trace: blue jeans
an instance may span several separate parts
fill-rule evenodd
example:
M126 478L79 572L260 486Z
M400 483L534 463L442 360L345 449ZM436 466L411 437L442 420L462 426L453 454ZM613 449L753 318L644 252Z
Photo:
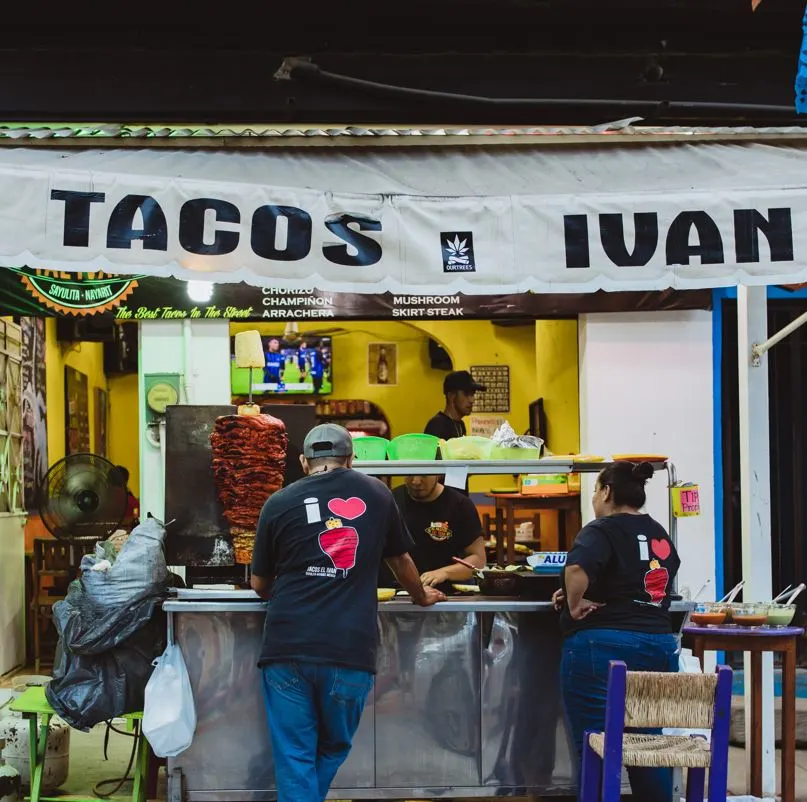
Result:
M564 641L561 668L562 693L568 730L580 765L585 731L604 731L609 662L613 660L625 661L629 671L678 672L677 642L673 635L645 634L628 631L600 629L591 629L576 633ZM628 773L634 799L644 802L669 802L672 798L672 769L629 768Z
M358 727L367 697L373 685L374 677L369 672L330 665L304 662L270 663L263 668L263 687L274 760L278 802L322 802L338 770L349 754L353 737Z

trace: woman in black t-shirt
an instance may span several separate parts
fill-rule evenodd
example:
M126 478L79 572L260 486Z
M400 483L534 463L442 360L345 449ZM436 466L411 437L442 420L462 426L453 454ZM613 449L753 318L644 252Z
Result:
M678 649L669 614L671 589L681 562L665 528L641 510L646 502L645 483L654 474L650 463L617 462L602 471L597 480L592 503L596 519L581 529L568 555L561 588L552 600L560 611L564 642L561 671L562 693L569 731L579 760L582 754L584 732L604 730L609 661L623 660L631 671L678 671ZM670 802L672 795L672 772L668 769L632 768L628 771L634 798L647 802Z

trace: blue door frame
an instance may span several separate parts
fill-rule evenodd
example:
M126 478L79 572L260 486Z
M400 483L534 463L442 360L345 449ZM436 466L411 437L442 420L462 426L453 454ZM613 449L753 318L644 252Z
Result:
M736 287L713 289L712 341L713 345L713 438L715 521L715 599L725 594L724 548L723 435L722 410L723 388L722 384L723 336L723 299L736 300L737 294ZM767 299L807 299L807 288L794 291L785 290L778 287L768 286ZM726 358L738 359L736 354L726 354Z

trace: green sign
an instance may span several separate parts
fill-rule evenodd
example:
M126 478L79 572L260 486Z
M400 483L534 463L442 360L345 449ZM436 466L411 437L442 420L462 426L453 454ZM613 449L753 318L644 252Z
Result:
M139 276L124 276L94 272L72 273L24 268L7 268L20 277L22 283L35 300L58 313L63 314L84 315L101 313L113 310L137 288Z

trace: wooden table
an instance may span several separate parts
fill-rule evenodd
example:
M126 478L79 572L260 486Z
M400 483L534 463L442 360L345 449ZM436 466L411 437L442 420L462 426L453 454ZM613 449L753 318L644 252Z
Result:
M558 551L567 551L581 527L582 523L580 508L580 493L536 495L525 495L518 493L492 493L488 496L494 500L497 516L497 524L503 522L503 526L496 525L497 562L502 565L512 563L515 558L515 513L516 509L541 510L553 510L558 512ZM501 534L503 529L504 535L504 543Z
M751 731L746 734L746 747L750 742L751 766L751 787L748 791L754 796L762 798L762 653L767 652L781 652L783 656L782 675L782 693L781 740L782 748L781 771L781 802L795 802L796 649L797 639L804 634L804 629L797 627L781 627L777 628L705 627L689 625L682 629L683 634L691 637L693 641L693 652L703 667L704 651L738 651L751 653Z

